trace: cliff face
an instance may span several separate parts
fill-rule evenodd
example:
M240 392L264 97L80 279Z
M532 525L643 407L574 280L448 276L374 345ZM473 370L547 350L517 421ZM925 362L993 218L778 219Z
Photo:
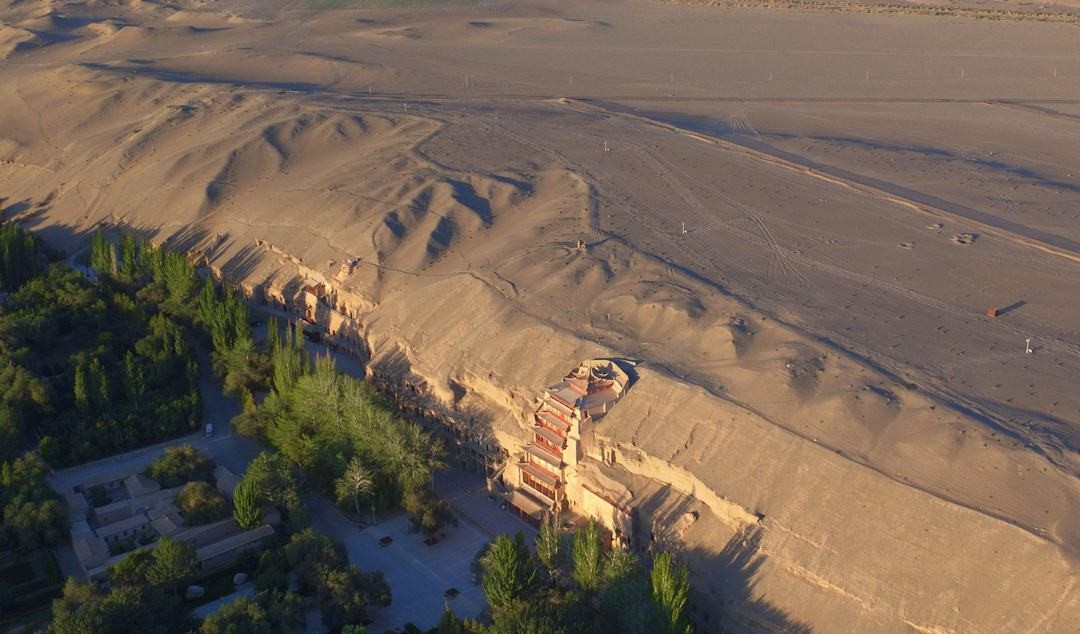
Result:
M1053 543L1009 522L926 493L897 477L876 471L710 392L644 365L635 384L598 426L597 434L617 447L616 465L701 503L709 512L682 537L700 589L710 596L738 597L743 603L722 608L730 623L757 626L804 624L821 631L1068 631L1080 616L1075 560ZM382 351L405 350L413 371L434 387L453 383L514 412L517 421L525 421L537 391L578 359L612 356L615 351L587 342L513 311L486 287L470 279L440 281L383 304L364 321L376 364ZM521 444L528 438L522 423L515 438Z
M611 476L644 501L649 515L676 523L693 510L699 518L676 531L710 607L721 607L728 624L844 631L1070 631L1080 619L1076 550L1080 533L1080 496L1066 456L1044 453L965 414L953 404L798 327L797 308L767 314L648 250L662 226L615 231L602 224L631 199L606 198L586 171L515 133L512 125L415 106L409 115L378 103L319 103L203 84L184 85L127 77L78 67L24 75L6 88L31 107L4 111L4 129L20 131L0 171L10 216L35 227L58 246L75 249L100 222L141 232L166 246L198 253L229 280L272 297L290 298L312 280L332 287L339 310L320 313L326 324L364 342L374 365L404 368L422 379L438 401L486 410L490 434L509 448L526 441L525 425L539 391L586 358L620 357L640 360L638 380L595 431L617 450ZM562 116L558 105L542 105L508 113L537 128ZM80 96L54 104L53 90ZM746 268L748 259L730 259L721 265Z

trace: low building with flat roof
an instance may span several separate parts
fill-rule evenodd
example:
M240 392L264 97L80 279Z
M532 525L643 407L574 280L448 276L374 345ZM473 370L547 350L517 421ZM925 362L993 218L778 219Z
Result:
M273 527L265 524L254 529L230 536L197 549L197 558L204 569L211 569L231 563L237 557L244 552L260 547L264 539L273 535L275 531Z

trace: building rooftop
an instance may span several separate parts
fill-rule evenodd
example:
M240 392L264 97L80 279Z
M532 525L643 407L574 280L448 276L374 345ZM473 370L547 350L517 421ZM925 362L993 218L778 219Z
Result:
M540 481L552 487L558 486L558 477L540 466L530 463L520 463L519 465L522 470Z
M86 570L95 567L109 558L110 554L107 545L103 539L92 534L80 534L73 536L72 540L73 548L79 561Z
M229 469L222 465L216 465L214 473L217 489L222 493L231 499L234 491L240 480L240 478Z
M234 535L207 545L197 550L197 557L200 562L205 561L260 540L274 534L274 530L271 526L264 524L257 528Z
M562 447L565 442L565 438L545 427L544 426L536 425L533 429L536 434L557 446Z
M94 474L88 477L76 485L82 492L86 492L91 488L95 486L111 484L112 483L122 481L132 474L143 470L147 465L143 464L135 467L130 467L107 472Z
M149 519L146 515L138 514L98 528L97 535L103 539L115 535L124 533L126 531L139 529L149 524Z
M130 497L135 498L162 490L161 486L155 481L139 473L127 477L124 481L124 485Z
M565 431L569 429L569 423L560 418L550 411L541 408L537 410L536 415L537 417L548 424L555 429Z
M170 512L162 515L151 521L151 524L159 536L172 536L183 529L183 520L177 512Z
M540 519L542 513L548 509L550 505L541 501L523 489L515 489L510 493L508 501L511 505L536 519Z
M629 382L629 377L614 361L598 359L584 362L558 383L547 388L547 398L545 402L560 410L569 405L580 418L586 414L598 419L606 412L609 406L619 399Z
M532 443L525 446L526 452L555 469L560 469L562 465L562 459L557 455L538 444Z

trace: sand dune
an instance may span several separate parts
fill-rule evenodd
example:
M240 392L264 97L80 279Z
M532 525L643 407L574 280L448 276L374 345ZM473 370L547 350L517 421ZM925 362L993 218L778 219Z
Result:
M594 474L617 497L635 500L693 559L703 610L733 629L774 629L801 623L822 631L1068 631L1080 617L1076 577L1080 529L1080 397L1073 388L1080 371L1080 264L952 215L935 215L903 197L914 195L972 209L1064 242L1080 239L1070 207L1080 186L1074 139L1080 52L1072 26L728 11L634 3L523 3L495 11L419 9L280 13L275 3L13 5L1 9L0 188L7 214L40 231L59 248L75 249L100 225L131 228L175 248L187 248L239 283L282 291L314 278L335 285L378 363L400 362L446 404L466 402L491 413L494 435L509 448L521 443L536 391L585 358L615 356L639 360L640 379L599 431L617 451L619 470ZM988 306L1010 307L996 320L984 316ZM1035 338L1036 354L1022 354L1026 336Z

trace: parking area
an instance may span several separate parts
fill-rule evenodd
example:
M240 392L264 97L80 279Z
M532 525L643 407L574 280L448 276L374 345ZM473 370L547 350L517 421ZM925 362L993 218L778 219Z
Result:
M461 617L475 617L485 609L486 603L482 588L472 582L470 564L475 554L489 540L488 536L467 521L461 521L457 527L451 526L445 529L445 536L433 545L427 545L422 534L409 532L409 520L403 513L345 538L351 560L365 570L382 570L392 590L392 604L386 608L373 608L369 610L373 622L367 628L374 633L398 629L410 622L424 629L436 626L446 603ZM455 598L446 598L446 593L451 587L459 591ZM387 537L391 540L383 546L379 542Z

